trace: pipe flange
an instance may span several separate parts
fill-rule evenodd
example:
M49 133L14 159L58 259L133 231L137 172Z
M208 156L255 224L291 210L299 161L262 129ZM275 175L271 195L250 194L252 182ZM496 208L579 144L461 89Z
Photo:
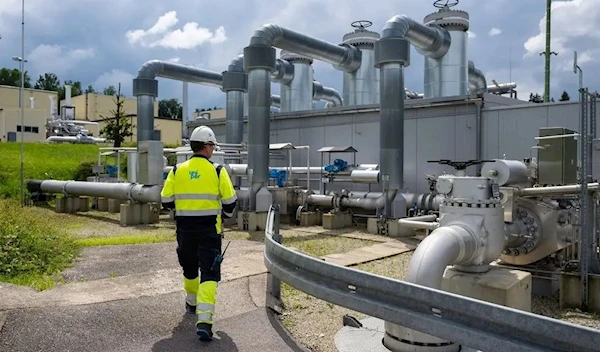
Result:
M423 23L427 26L434 25L438 25L444 28L449 29L457 29L467 31L470 25L469 16L467 12L460 10L453 10L446 8L441 8L438 12L432 13L424 17Z
M519 221L523 223L527 229L526 240L524 243L517 247L507 248L504 249L503 254L508 255L516 256L525 254L529 253L533 250L538 246L541 239L541 235L539 223L535 215L528 210L523 208L517 208L516 213Z
M244 48L244 67L245 73L253 69L263 69L267 70L271 72L275 69L276 61L276 49L270 46L256 45L251 45Z
M305 62L309 64L312 64L314 60L313 58L305 55L295 53L285 50L281 50L280 54L280 58L287 61L292 62Z
M69 181L66 181L62 188L62 192L60 193L62 193L64 197L68 197L69 195L67 191L66 190L67 184L68 186Z
M138 96L147 96L158 97L158 82L156 79L142 78L135 78L133 81L133 95L137 97Z
M410 43L407 39L395 37L387 37L376 42L374 47L375 55L375 67L379 69L382 64L391 63L398 63L405 67L410 66Z

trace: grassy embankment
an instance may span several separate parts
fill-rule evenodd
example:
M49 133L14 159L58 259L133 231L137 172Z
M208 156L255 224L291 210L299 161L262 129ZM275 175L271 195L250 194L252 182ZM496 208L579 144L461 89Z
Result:
M56 214L46 209L29 207L21 208L19 203L20 195L20 143L1 143L0 148L2 163L0 169L0 281L29 286L38 289L47 289L53 287L60 279L60 272L71 265L82 247L89 246L148 243L172 241L174 236L161 233L147 233L143 231L119 236L112 236L97 234L93 237L79 238L78 231L87 227L88 219L65 214ZM91 173L91 165L97 160L98 146L91 145L25 143L24 148L24 179L84 180Z

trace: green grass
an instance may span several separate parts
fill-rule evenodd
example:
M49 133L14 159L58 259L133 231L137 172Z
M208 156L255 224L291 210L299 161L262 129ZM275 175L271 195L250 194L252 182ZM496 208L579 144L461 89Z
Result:
M46 289L55 285L60 278L61 271L70 266L78 254L80 247L69 234L56 223L39 216L39 212L34 208L21 208L18 202L14 200L0 199L0 281L29 286L38 289Z
M99 246L116 245L145 244L169 242L176 240L174 234L141 234L137 235L128 235L108 237L89 237L75 240L76 244L83 247L90 247Z
M48 179L47 174L54 179L59 180L67 180L74 179L75 173L79 165L84 162L93 162L97 160L98 146L94 145L72 144L58 144L24 143L24 179ZM0 143L0 155L2 155L2 166L0 169L0 198L12 198L19 199L20 189L20 143Z

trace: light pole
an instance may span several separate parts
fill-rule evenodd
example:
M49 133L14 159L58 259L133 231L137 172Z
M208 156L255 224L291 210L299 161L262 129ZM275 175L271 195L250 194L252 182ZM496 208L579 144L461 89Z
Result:
M22 0L22 17L21 50L21 57L13 57L13 61L14 60L19 62L20 72L21 79L20 79L19 102L20 110L21 130L20 173L20 185L21 207L24 207L25 200L24 195L24 134L25 130L24 121L24 108L23 104L24 86L24 80L25 76L24 72L25 62L28 62L25 59L25 43L24 39L25 35L24 18L25 10L24 8L25 4L25 0Z

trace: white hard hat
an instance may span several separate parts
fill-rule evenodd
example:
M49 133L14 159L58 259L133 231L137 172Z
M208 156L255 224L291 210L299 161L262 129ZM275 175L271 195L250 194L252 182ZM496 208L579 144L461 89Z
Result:
M207 143L212 143L216 145L217 143L216 137L212 129L206 126L199 126L194 129L190 137L190 141L193 141Z

